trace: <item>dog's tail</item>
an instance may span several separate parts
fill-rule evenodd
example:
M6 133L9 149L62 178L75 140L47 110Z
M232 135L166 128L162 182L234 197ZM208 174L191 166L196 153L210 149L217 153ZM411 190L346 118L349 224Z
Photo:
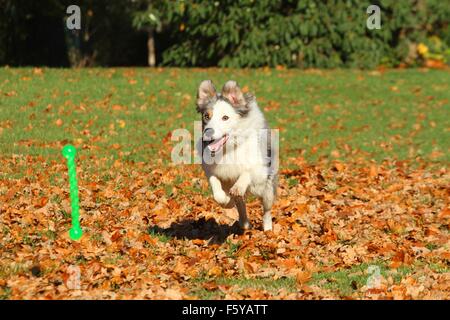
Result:
M269 159L268 183L273 190L274 199L277 195L278 180L279 158L279 130L273 130L269 129L268 131L267 138L269 141L267 149L267 156Z
M271 177L275 178L277 177L279 166L279 132L278 130L268 129L267 132L267 141L268 139L267 148L267 157L269 161L268 163L269 171L269 180Z

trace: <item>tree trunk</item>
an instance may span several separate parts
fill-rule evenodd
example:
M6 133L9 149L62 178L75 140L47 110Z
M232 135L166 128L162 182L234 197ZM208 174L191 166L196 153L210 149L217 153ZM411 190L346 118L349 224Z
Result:
M153 30L149 30L148 35L147 45L148 49L148 64L150 67L154 67L156 63L155 51L154 36L154 32Z

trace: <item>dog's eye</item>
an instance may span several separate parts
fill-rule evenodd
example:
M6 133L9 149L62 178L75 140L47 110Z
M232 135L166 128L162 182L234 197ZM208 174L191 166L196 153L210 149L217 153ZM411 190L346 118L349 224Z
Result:
M228 120L230 118L227 116L223 116L222 119L224 121Z
M208 112L207 114L206 112L203 116L204 120L207 121L210 119Z

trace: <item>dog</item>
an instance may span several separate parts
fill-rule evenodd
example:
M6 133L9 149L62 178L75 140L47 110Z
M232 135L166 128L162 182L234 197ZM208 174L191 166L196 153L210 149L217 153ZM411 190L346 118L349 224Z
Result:
M196 109L202 116L202 136L197 143L197 150L202 156L202 167L208 179L215 201L224 208L231 208L236 207L239 214L239 225L243 230L252 228L247 216L245 196L250 193L261 199L263 210L263 231L272 230L272 217L271 210L276 197L278 174L278 143L273 146L274 142L278 142L277 130L270 130L262 112L258 106L255 97L249 93L243 93L236 81L226 81L221 93L217 92L211 80L204 80L199 85L196 102Z

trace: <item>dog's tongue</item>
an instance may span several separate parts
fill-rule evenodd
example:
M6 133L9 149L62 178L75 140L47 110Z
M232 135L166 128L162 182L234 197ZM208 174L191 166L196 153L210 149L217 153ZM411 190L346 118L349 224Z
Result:
M208 145L208 149L209 147L210 151L215 152L221 148L225 143L227 141L228 137L226 134L225 136Z

